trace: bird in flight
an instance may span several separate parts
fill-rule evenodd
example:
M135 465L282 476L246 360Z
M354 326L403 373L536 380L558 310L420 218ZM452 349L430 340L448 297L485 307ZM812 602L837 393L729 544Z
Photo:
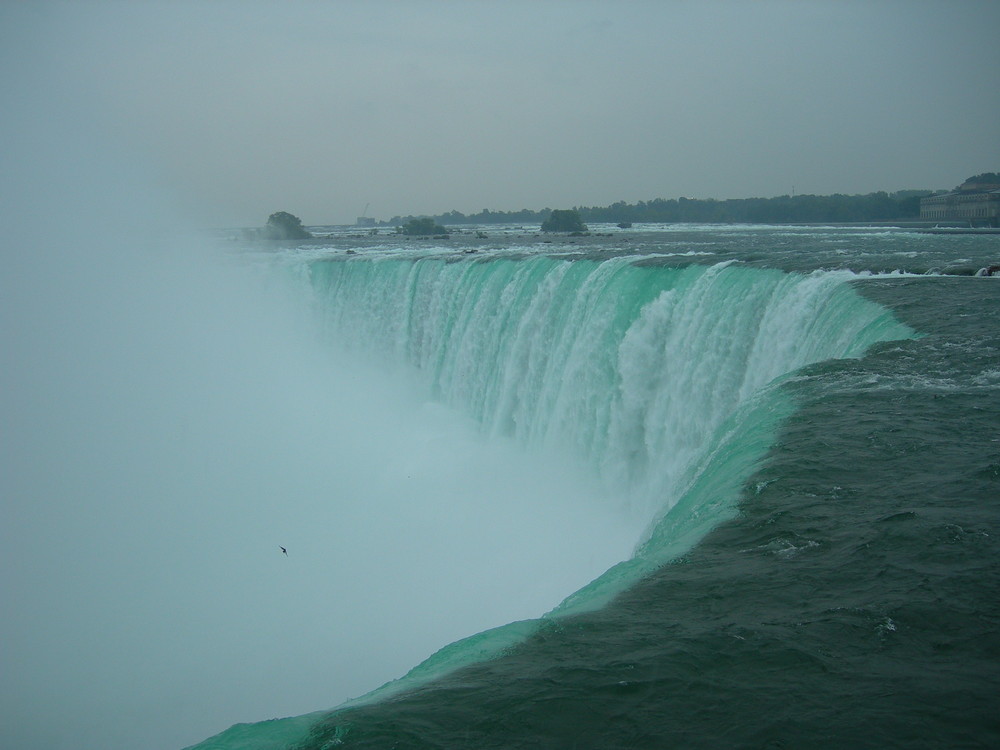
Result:
M279 547L283 553L284 554L287 556L287 551L285 547L279 545Z

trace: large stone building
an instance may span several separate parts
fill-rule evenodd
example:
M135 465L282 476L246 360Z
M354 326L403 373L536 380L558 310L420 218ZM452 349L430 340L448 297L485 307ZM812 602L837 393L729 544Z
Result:
M1000 183L967 182L952 192L929 196L921 199L920 210L920 219L928 221L956 221L967 222L971 225L996 227L1000 225Z

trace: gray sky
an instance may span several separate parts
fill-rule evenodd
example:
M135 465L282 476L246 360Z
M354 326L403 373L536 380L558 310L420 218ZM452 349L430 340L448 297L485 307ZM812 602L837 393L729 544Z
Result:
M683 196L717 198L950 187L974 173L999 167L1000 96L991 81L999 64L1000 3L985 1L691 2L376 2L7 3L0 12L3 64L36 85L36 95L65 103L67 115L89 120L175 194L178 206L200 226L259 225L274 210L289 210L308 224L352 222L370 202L369 216L591 205Z

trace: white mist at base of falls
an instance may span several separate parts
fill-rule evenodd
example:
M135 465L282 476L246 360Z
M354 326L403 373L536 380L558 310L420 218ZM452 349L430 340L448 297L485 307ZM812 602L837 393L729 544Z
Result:
M0 290L4 367L0 374L0 463L2 587L0 727L12 746L112 750L178 748L237 723L330 707L398 676L448 642L479 630L541 613L629 552L637 533L573 466L502 439L489 440L453 410L436 404L402 378L355 363L318 340L304 300L287 298L281 286L178 232L140 173L81 126L68 132L54 112L20 131L10 127L4 207L20 220L6 226Z
M400 377L361 365L316 340L309 318L273 286L239 265L227 265L190 240L149 241L158 231L154 220L116 232L104 199L94 199L90 216L75 215L71 228L53 220L43 237L19 237L22 254L4 276L3 476L4 648L4 723L26 747L177 748L241 722L328 708L397 677L446 643L480 630L542 613L630 552L639 529L573 465L547 452L528 452L509 438L486 438L465 416L435 403ZM120 195L114 211L140 208Z

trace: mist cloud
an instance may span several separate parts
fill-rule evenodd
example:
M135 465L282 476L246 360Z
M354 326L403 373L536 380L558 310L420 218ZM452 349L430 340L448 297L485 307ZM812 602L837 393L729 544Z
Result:
M348 360L318 334L304 293L250 264L227 259L183 228L167 195L151 185L145 165L116 146L78 110L72 123L59 116L68 100L56 100L6 122L4 271L0 291L4 366L0 379L0 496L4 497L0 544L4 617L0 623L0 733L11 746L84 749L175 748L196 742L235 723L328 708L399 676L435 650L458 638L517 619L538 616L629 552L639 533L565 464L484 439L462 417L429 403L405 377Z

